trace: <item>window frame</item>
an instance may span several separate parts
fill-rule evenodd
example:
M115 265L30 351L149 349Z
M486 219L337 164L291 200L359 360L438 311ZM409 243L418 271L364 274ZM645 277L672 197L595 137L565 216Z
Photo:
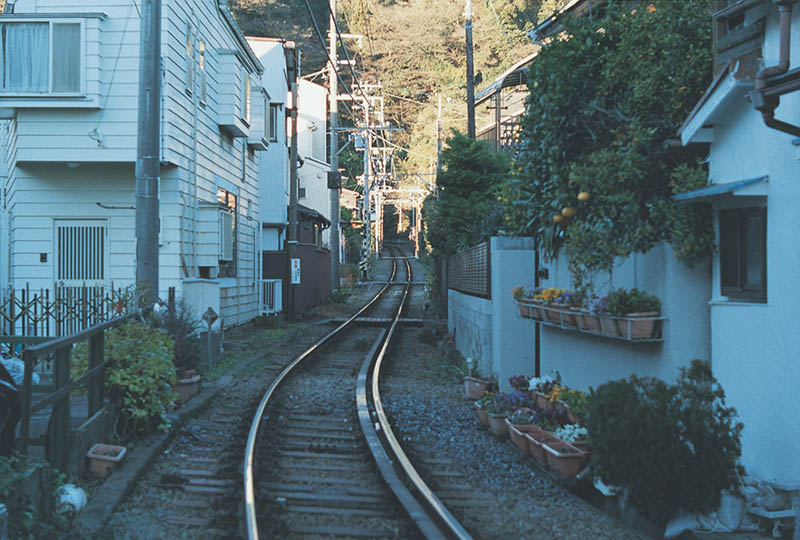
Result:
M198 66L200 74L200 83L199 100L200 104L205 106L207 102L207 84L206 61L207 63L206 46L205 41L201 39L198 42L197 51L198 49Z
M186 22L185 57L185 67L186 69L184 79L186 93L191 95L194 90L195 76L194 53L195 49L193 41L193 27L191 22Z
M0 20L0 33L4 25L39 23L48 25L48 91L42 92L7 91L2 88L2 79L0 79L0 97L86 97L86 69L87 65L86 52L86 26L84 18L75 17L63 18L59 17L50 19L34 18L22 18L11 20ZM80 64L78 69L80 82L78 91L68 92L53 92L53 27L58 24L79 24L79 39L80 47L79 54ZM5 56L2 41L0 41L0 69L4 69Z
M277 103L269 103L269 129L267 133L268 139L271 142L278 142L278 124L280 116L280 110L283 104Z
M221 209L231 212L233 217L232 238L232 258L230 261L218 260L218 277L237 277L238 269L238 232L239 194L217 185L217 202Z
M720 291L721 295L732 299L763 303L767 301L767 206L747 206L749 207L719 209L717 220L719 231L719 269ZM742 224L746 218L758 217L761 222L760 236L761 240L761 286L757 288L747 287L744 283L747 262L746 249L746 236ZM723 235L732 234L736 244L736 284L725 283L724 277L726 270L723 265L728 257L724 252L726 248L723 241ZM723 221L725 217L733 218L736 230L725 232L723 228Z
M251 125L252 115L252 85L249 70L244 66L241 67L241 81L242 85L241 92L240 118L248 127Z

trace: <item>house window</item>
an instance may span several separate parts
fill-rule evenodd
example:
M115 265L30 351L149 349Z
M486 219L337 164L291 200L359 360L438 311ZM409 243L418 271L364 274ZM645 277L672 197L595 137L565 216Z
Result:
M185 85L186 91L190 93L193 91L194 77L194 62L192 49L192 28L191 24L187 24L186 29L186 72Z
M237 245L237 195L222 188L218 188L217 193L217 200L222 209L225 209L231 213L232 217L230 221L230 240L231 244L230 248L231 260L224 260L220 259L218 277L236 277ZM221 245L225 243L225 236L226 231L221 231L220 238Z
M245 67L241 69L242 90L242 99L241 103L242 119L249 124L251 119L251 83L249 74Z
M206 49L204 41L200 40L198 44L199 61L200 79L199 83L200 85L200 102L205 105L207 97L206 59Z
M723 296L766 302L766 207L720 210L719 215L720 244L719 248L721 292Z
M81 22L7 22L0 24L0 68L2 75L0 90L4 93L29 94L73 94L81 92L82 70Z
M269 128L268 132L269 136L269 140L274 142L278 140L278 128L279 114L280 104L270 104L269 117Z

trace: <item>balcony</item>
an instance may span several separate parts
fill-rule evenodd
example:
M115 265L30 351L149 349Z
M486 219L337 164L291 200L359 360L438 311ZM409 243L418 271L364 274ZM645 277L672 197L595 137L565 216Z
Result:
M0 48L0 107L9 108L100 108L101 78L101 50L102 26L107 17L101 13L78 13L56 14L19 13L0 15L0 30L4 36Z

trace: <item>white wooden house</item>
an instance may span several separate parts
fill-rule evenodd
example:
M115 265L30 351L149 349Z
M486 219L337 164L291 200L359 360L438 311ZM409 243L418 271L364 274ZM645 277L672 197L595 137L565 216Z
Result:
M683 144L709 143L709 186L678 197L687 203L710 203L713 207L718 244L707 289L709 296L710 349L713 371L725 389L729 403L736 407L744 424L742 461L750 473L763 479L800 484L800 425L797 421L797 390L800 386L800 336L796 314L800 299L800 251L797 245L800 186L800 3L786 4L785 9L766 1L723 4L714 16L718 39L716 52L718 75L679 131ZM763 78L764 90L756 93L759 68L781 65L780 43L790 38L791 47L785 50L788 70L771 70L774 75ZM764 97L778 100L776 108L765 107L765 116L757 109ZM767 126L764 116L783 122L782 130ZM781 37L780 12L784 12L787 32Z
M326 155L328 138L327 133L327 88L301 78L298 90L298 154L304 163L298 170L298 199L299 203L317 212L326 219L330 219L330 192L328 188L328 174L330 167ZM315 228L314 235L318 237L318 245L328 245L329 228L319 230Z
M5 139L6 173L4 180L8 229L8 279L11 286L52 289L86 284L106 287L132 284L135 272L134 206L140 18L135 0L101 0L90 5L62 0L17 0L14 14L0 14L2 81L0 88L0 109L10 110ZM259 159L268 142L268 95L261 83L263 69L229 12L225 0L164 0L162 15L161 173L160 186L159 293L163 298L170 286L202 312L210 305L222 315L226 325L244 322L256 315L260 198L258 177Z

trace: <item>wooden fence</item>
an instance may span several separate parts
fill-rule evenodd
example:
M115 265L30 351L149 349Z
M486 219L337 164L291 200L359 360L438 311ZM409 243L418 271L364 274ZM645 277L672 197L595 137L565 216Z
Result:
M447 276L447 287L471 295L487 298L491 298L490 283L490 251L489 242L484 242L447 258L446 264Z
M57 337L73 334L112 318L130 312L134 306L133 295L130 288L114 288L113 282L110 287L81 285L83 286L58 287L54 290L47 289L31 290L29 285L20 290L8 289L0 298L0 335L36 336Z

